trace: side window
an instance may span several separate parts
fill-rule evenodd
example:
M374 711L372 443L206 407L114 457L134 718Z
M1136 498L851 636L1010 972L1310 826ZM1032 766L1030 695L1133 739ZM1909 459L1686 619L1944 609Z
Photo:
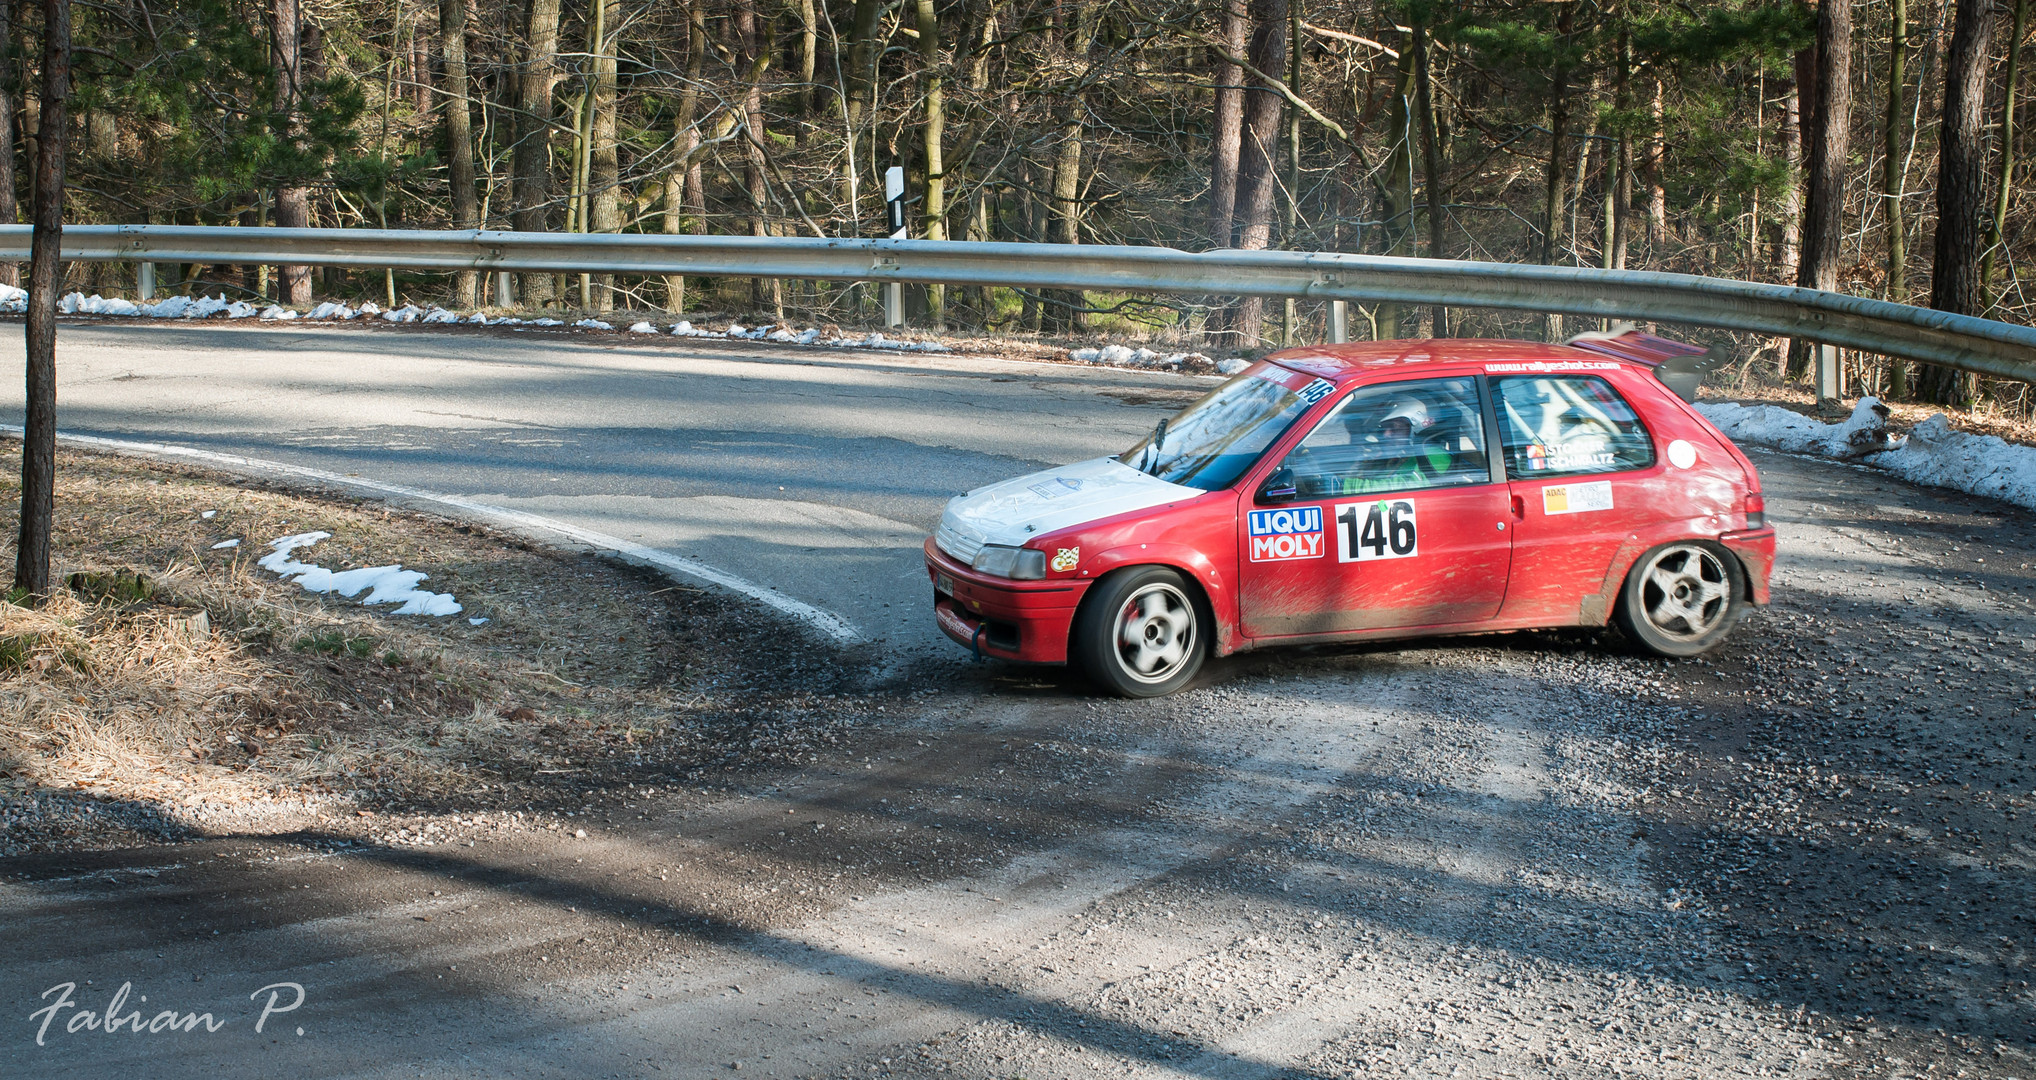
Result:
M1592 376L1505 376L1492 379L1509 479L1521 479L1627 471L1649 467L1656 459L1650 434L1627 402L1603 378Z
M1363 387L1349 394L1288 456L1282 466L1291 472L1296 498L1303 500L1476 484L1490 481L1477 388L1471 377L1410 381Z

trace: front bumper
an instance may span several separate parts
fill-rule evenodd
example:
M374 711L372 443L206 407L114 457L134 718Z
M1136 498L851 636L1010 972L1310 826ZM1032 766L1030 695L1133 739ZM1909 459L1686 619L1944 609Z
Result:
M1770 578L1776 551L1776 534L1772 527L1728 533L1717 536L1718 541L1736 556L1746 571L1750 602L1756 605L1767 605L1770 599Z
M949 557L929 538L924 545L928 575L935 588L934 613L939 628L956 642L1001 659L1034 663L1067 663L1071 621L1089 581L1063 579L1023 583L979 573Z

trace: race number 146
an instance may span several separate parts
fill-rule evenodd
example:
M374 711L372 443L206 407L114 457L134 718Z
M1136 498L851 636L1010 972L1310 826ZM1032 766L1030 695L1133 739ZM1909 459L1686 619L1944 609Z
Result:
M1408 557L1418 554L1418 531L1414 502L1405 499L1388 500L1363 503L1337 504L1334 519L1338 525L1338 557L1340 562L1366 561Z

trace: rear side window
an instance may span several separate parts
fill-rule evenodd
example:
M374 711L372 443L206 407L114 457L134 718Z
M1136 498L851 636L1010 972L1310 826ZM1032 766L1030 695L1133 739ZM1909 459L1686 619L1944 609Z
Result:
M1650 435L1630 405L1602 378L1594 376L1560 376L1530 375L1495 377L1492 381L1508 475L1511 480L1626 471L1651 467L1656 459Z

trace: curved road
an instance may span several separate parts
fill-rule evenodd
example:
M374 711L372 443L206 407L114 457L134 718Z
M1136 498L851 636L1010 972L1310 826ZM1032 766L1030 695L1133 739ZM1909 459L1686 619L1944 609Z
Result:
M1783 546L1775 602L1705 662L1670 664L1628 656L1597 634L1528 635L1240 657L1175 699L1096 701L1074 682L970 665L931 629L917 547L949 495L981 482L1122 447L1202 383L1170 376L977 359L505 332L70 323L60 336L63 429L243 455L535 513L702 562L848 619L889 689L859 700L869 733L846 754L733 790L627 791L566 816L438 815L442 846L329 845L310 835L236 836L153 850L0 860L0 1054L9 1075L1213 1077L2036 1076L2036 858L2029 697L2036 694L2036 518L1844 466L1757 453ZM179 1041L53 1027L39 1046L31 1014L62 983L99 1010L124 981L174 1008L218 1008L233 1026ZM307 1004L253 1033L263 985L303 984ZM18 411L19 362L0 364L0 410Z

